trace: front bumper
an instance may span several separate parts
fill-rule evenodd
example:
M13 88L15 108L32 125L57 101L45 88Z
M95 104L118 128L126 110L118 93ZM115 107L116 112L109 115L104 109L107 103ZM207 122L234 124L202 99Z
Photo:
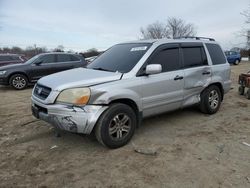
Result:
M100 116L108 107L109 106L89 105L88 105L81 107L72 106L59 104L53 104L47 105L37 101L36 100L32 98L32 114L38 119L40 119L47 122L53 126L58 129L64 130L77 133L90 134L94 127L97 121Z
M8 78L6 77L0 76L0 85L9 85L8 80Z

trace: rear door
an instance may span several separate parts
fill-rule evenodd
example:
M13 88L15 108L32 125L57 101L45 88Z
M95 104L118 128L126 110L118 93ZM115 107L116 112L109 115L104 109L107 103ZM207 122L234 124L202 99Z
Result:
M211 68L208 64L208 62L203 43L182 43L181 45L181 49L184 74L184 91L183 89L184 97L183 106L187 106L197 102L198 100L199 102L199 95L202 90L206 87L211 80L212 72Z
M58 67L57 72L71 69L80 67L82 64L80 59L70 54L58 54L56 55L57 59L57 63Z
M180 108L182 102L183 96L183 87L184 83L183 76L183 70L181 70L179 44L167 44L160 47L156 49L156 50L151 56L145 66L149 64L162 64L162 72L158 74L145 76L142 77L142 86L141 84L143 99L142 98L143 107L143 115L148 116Z

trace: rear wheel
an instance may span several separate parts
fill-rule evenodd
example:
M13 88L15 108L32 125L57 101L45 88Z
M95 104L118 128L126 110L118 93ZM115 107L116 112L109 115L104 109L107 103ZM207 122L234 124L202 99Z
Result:
M18 90L21 90L27 87L28 83L28 81L27 77L21 74L16 74L12 76L11 77L9 83L12 87Z
M246 94L246 98L250 100L250 89L248 89Z
M127 105L119 103L115 104L113 104L102 114L97 123L95 129L95 134L98 141L105 146L106 146L110 148L116 148L121 147L125 145L129 142L133 135L135 130L137 121L136 120L136 115L133 109Z
M220 90L217 85L212 85L205 89L201 94L200 110L204 113L208 114L212 114L216 113L219 109L221 104L222 95Z
M244 95L245 91L245 87L243 86L239 86L238 91L240 95Z

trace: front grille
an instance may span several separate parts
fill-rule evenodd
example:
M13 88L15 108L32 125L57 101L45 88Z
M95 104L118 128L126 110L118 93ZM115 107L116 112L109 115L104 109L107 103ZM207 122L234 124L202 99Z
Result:
M40 99L45 100L49 95L51 91L51 88L50 88L37 84L34 90L34 95Z

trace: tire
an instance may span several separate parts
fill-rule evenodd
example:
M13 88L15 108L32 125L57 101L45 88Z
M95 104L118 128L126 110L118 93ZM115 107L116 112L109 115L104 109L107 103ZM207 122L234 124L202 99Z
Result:
M201 93L201 97L200 108L201 112L202 112L206 114L212 114L216 113L219 109L221 104L222 98L222 94L219 88L215 85L212 85L207 88Z
M235 60L234 64L237 65L239 65L240 61L238 60L239 59Z
M245 87L243 86L239 86L238 91L240 95L244 95L245 91Z
M246 93L246 98L250 100L250 89L248 89Z
M12 76L11 77L9 81L9 84L14 88L18 90L21 90L27 87L28 84L28 80L26 76L22 74L16 74Z
M127 105L119 103L115 103L110 106L101 116L98 121L95 128L95 134L98 141L105 146L113 149L121 147L127 144L130 140L134 134L137 122L136 119L136 115L133 109ZM121 121L124 120L124 123Z

